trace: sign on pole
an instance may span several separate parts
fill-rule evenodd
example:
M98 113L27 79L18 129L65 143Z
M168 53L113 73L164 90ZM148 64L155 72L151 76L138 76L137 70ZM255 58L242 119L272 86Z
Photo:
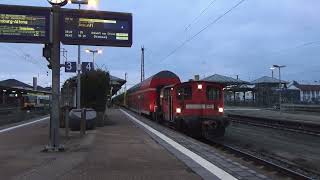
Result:
M50 32L49 34L50 26L50 8L24 6L0 5L0 42L19 43L38 43L42 44L49 43L50 39Z
M75 73L77 70L77 63L75 62L65 62L65 72L68 73Z
M110 12L98 11L78 10L64 9L62 15L62 31L61 40L63 44L74 45L86 45L103 46L126 47L132 47L132 14L128 13Z
M82 62L82 73L87 73L85 72L93 71L94 70L94 66L93 62Z

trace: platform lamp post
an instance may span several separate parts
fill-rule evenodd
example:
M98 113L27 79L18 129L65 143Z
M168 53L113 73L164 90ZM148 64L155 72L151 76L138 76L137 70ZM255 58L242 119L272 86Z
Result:
M273 65L274 68L278 68L279 72L279 111L281 114L281 105L282 97L282 93L281 90L282 92L281 83L282 85L281 80L281 68L285 68L287 66L283 65Z
M102 54L102 50L98 50L86 49L85 52L88 53L92 53L93 57L92 55L93 60L92 58L93 61L93 65L95 66L95 54Z
M82 46L78 45L78 51L77 74L77 96L76 101L77 109L81 109L81 47ZM78 8L79 10L81 9L81 5L87 5L89 4L89 0L68 0L68 3L71 4L78 4Z
M274 78L274 71L275 67L270 67L270 69L272 72L272 78Z

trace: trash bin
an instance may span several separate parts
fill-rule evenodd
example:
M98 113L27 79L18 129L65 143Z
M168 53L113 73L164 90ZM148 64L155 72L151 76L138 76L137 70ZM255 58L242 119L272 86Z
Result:
M81 119L82 109L72 109L69 114L69 126L71 130L76 131L80 130ZM97 116L97 114L95 110L93 109L86 109L86 129L89 130L94 129L95 127Z

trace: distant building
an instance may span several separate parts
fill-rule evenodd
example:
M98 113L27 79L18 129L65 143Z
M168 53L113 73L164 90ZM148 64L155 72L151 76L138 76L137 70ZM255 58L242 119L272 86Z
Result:
M299 91L299 93L300 101L305 103L318 102L320 101L320 84L301 84L296 81L293 81L290 85L289 83L288 89L293 90Z

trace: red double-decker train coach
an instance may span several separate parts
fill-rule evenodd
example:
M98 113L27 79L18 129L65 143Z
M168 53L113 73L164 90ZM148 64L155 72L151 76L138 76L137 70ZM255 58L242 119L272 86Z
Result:
M178 129L192 136L198 137L202 136L209 139L213 137L223 136L226 128L230 122L224 117L224 98L223 91L224 85L219 83L200 81L192 81L181 83L179 77L171 71L162 71L134 86L127 91L126 97L123 95L114 98L115 101L122 104L124 102L123 98L126 98L126 106L130 109L138 113L147 115L152 119L160 123L167 122L174 125Z
M134 86L128 90L127 95L127 106L132 110L138 113L149 115L155 118L155 113L160 105L160 101L159 96L160 92L163 87L168 85L180 83L180 81L179 77L175 74L169 71L161 71L140 83Z

